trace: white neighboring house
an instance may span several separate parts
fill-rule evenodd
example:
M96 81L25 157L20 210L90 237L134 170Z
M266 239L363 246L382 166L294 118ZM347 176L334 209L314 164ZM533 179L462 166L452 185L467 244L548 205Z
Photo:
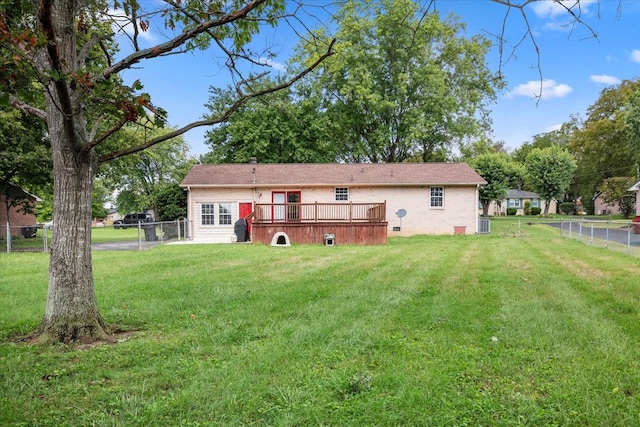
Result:
M313 164L203 164L194 166L180 185L188 191L187 209L194 241L209 242L234 242L234 225L243 218L249 219L251 241L268 244L276 234L286 233L293 243L322 243L325 234L334 234L337 243L368 244L386 243L387 235L444 234L474 234L478 232L478 188L487 182L465 163Z
M636 192L636 201L635 212L636 216L640 214L640 181L639 181L630 188L629 187L629 191L633 191Z

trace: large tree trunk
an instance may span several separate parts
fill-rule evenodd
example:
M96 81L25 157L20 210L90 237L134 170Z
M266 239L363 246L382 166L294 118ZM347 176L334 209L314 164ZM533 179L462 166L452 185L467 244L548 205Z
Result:
M74 120L75 126L80 125L80 129L74 129L75 137L71 139L59 122L52 123L56 118L49 114L49 128L53 154L54 178L54 221L49 270L49 284L46 308L38 339L41 342L83 342L109 339L105 324L98 310L94 288L91 251L91 200L93 179L97 162L92 151L87 152L80 149L81 145L76 143L82 139L84 131L81 127L81 120Z
M54 180L54 223L50 257L48 294L45 312L37 338L38 342L85 342L109 339L104 322L98 310L94 288L91 251L91 200L93 179L97 165L97 159L92 149L87 149L87 128L82 101L83 94L68 83L68 79L51 79L45 86L46 118L52 149ZM46 54L41 57L45 68L63 69L72 73L76 64L75 18L79 4L72 0L60 0L55 2L41 1L40 18L48 38L55 41L46 46Z

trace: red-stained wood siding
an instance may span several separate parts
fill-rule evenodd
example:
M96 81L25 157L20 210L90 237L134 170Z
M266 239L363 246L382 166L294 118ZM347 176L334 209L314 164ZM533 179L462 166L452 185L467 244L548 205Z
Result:
M270 245L275 234L279 232L283 232L287 234L291 244L325 244L324 234L333 234L335 237L334 244L339 245L344 244L367 245L387 244L387 222L363 223L324 223L320 222L312 223L260 223L254 222L251 235L252 242Z

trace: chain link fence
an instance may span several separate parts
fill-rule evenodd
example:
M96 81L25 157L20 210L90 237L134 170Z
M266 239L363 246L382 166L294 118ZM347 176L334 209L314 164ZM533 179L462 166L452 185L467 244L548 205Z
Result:
M111 225L92 226L92 237L91 242L93 250L143 250L161 244L187 240L191 239L191 222L186 220L145 223L130 225L125 228ZM53 234L57 231L44 225L20 226L12 226L7 223L0 228L0 252L40 252L49 250Z
M576 239L586 244L609 248L615 250L623 251L630 255L640 256L640 223L627 220L605 220L583 219L572 219L570 220L562 220L557 223L550 224L560 229L562 237Z

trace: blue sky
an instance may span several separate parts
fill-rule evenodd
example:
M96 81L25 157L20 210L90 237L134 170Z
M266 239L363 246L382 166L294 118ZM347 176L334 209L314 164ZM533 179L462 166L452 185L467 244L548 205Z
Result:
M553 5L551 1L541 1L533 3L525 9L531 32L541 54L537 57L531 39L526 39L515 49L515 55L502 65L502 72L508 84L507 88L490 107L494 130L493 139L505 141L507 148L514 149L535 135L556 129L572 115L585 116L588 107L594 103L603 89L626 79L640 78L640 0L582 0L580 4L582 17L596 34L596 39L584 25L570 26L568 14ZM168 110L170 126L178 127L200 118L208 111L204 106L209 97L208 88L212 85L224 87L229 83L227 75L219 66L220 58L209 52L198 52L153 60L123 75L126 81L141 80L154 103ZM436 6L441 14L455 13L467 26L468 35L481 33L491 38L499 33L505 20L506 7L487 0L436 0ZM254 46L275 46L274 73L290 56L294 40L290 31L277 30L256 38ZM526 27L519 11L512 9L506 21L506 34L505 52L510 52L524 35ZM207 152L208 148L204 143L204 128L189 131L185 136L195 156ZM161 29L153 27L144 35L147 44L151 45L162 41ZM487 58L489 67L497 71L499 64L498 49L494 48ZM307 4L314 5L314 0L307 0ZM567 5L576 3L572 0Z

